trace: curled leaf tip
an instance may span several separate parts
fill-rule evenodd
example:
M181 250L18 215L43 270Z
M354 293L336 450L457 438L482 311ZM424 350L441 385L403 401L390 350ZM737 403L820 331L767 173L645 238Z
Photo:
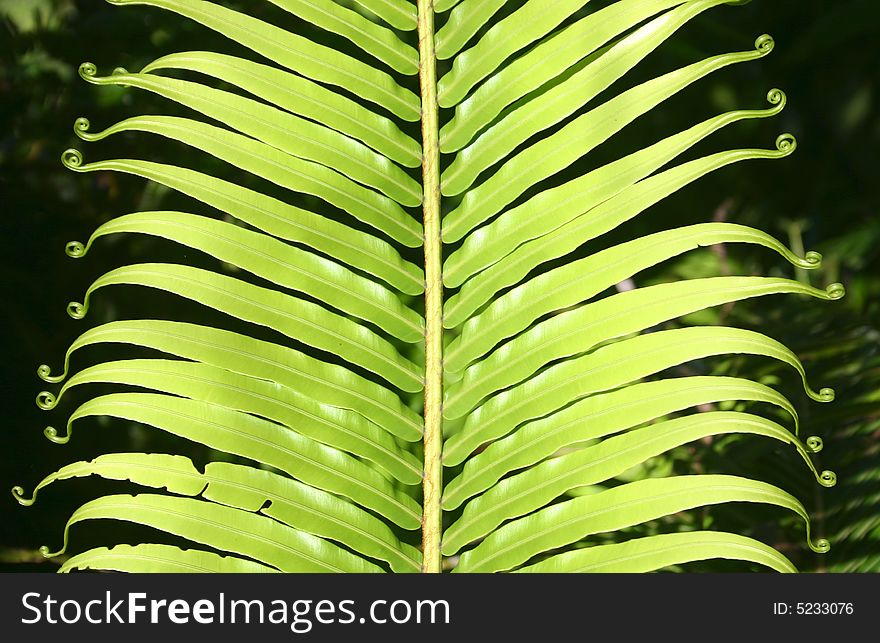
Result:
M46 438L53 442L57 444L66 444L70 439L70 433L64 436L59 436L57 431L54 427L50 426L44 429L44 434Z
M802 269L811 270L821 267L822 255L816 252L811 251L806 253L804 257L798 257L792 254L791 262L797 267Z
M88 131L90 127L90 122L88 118L84 117L80 117L75 120L74 129L80 131Z
M74 258L80 258L86 255L86 250L85 245L78 241L71 241L66 244L65 248L65 252L69 257Z
M51 367L45 364L43 364L38 367L37 372L38 377L45 382L50 383L58 383L64 380L66 376L66 373L58 376L51 376L52 371Z
M837 477L835 472L829 470L825 470L821 473L819 481L822 486L827 487L833 487L837 481Z
M69 169L76 170L83 164L83 155L79 150L72 148L63 151L61 158L62 164Z
M826 403L834 401L836 395L834 389L826 387L821 388L818 393L808 387L805 387L806 393L812 400L823 403Z
M755 48L760 52L764 54L769 54L775 47L775 41L773 37L768 34L763 34L757 38L755 42Z
M35 493L31 498L26 498L24 489L20 486L14 486L11 491L13 496L20 505L25 506L30 506L35 503L36 497Z
M107 136L106 132L94 134L89 132L91 125L89 119L82 117L76 119L74 126L74 133L82 140L89 142L99 140Z
M784 108L787 102L787 97L785 93L781 90L777 88L772 88L774 89L769 90L766 97L769 103L773 105L778 105L780 109Z
M793 153L797 147L797 142L795 137L789 133L783 133L778 136L776 140L776 146L779 151L787 155Z
M39 408L43 410L53 410L57 404L57 400L54 394L48 391L42 391L36 395L36 403Z
M821 253L814 251L810 251L806 253L805 258L809 263L817 265L821 264L823 257Z
M45 558L51 558L55 557L64 553L65 547L56 552L51 552L48 546L43 545L39 549L40 554Z
M806 441L806 445L810 453L814 454L818 453L822 450L824 446L824 442L820 437L816 436L809 436Z
M79 67L78 71L80 76L84 79L88 81L95 77L97 73L97 69L96 65L90 62L83 62Z
M87 312L87 307L83 303L77 302L70 302L67 307L67 311L68 315L74 319L80 319L84 318Z
M830 542L824 538L820 538L813 542L811 531L811 525L809 520L807 517L806 528L806 540L808 545L813 552L823 554L828 552L831 548ZM820 483L822 483L822 479L827 474L832 472L823 472L820 477Z
M833 300L837 300L843 298L845 295L845 287L840 283L834 283L827 286L826 291L829 298Z
M75 134L81 138L83 138L83 134L89 131L90 127L90 120L84 117L80 117L75 120L73 129Z

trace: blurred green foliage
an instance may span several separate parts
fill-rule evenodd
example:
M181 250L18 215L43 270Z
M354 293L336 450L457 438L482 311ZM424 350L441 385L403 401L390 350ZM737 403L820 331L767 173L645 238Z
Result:
M582 161L590 165L642 146L646 130L658 138L726 109L763 107L766 91L777 86L788 92L788 107L779 118L726 129L693 153L739 147L769 147L777 134L787 130L798 136L799 152L784 162L731 166L683 190L618 232L626 237L715 218L765 229L793 247L822 252L826 261L820 273L798 276L819 286L842 280L848 297L834 304L790 298L740 303L686 320L693 323L737 322L786 343L803 359L814 387L832 386L838 397L831 405L806 404L795 375L755 357L707 360L680 367L681 374L751 373L800 403L804 435L819 435L826 441L820 464L837 472L839 484L832 490L819 489L792 452L754 439L729 438L689 445L652 464L658 471L742 473L775 483L804 498L833 550L821 559L803 548L802 525L779 523L779 516L748 506L717 507L677 519L696 528L717 525L752 535L786 552L803 570L880 571L880 222L880 109L880 5L874 0L757 0L743 7L721 7L705 14L649 58L632 83L717 53L748 49L764 31L776 37L777 50L763 61L724 70L682 93ZM88 115L97 129L133 114L133 100L168 114L170 106L155 97L118 88L91 88L77 78L77 66L88 59L106 71L120 65L135 70L163 54L190 49L219 50L218 36L196 25L144 7L120 9L98 0L0 0L0 115L0 196L3 236L3 378L0 382L7 434L0 464L0 490L35 482L41 474L74 459L94 457L94 439L118 441L120 450L161 450L160 438L133 425L126 431L86 432L65 448L48 444L41 434L46 421L32 401L41 387L34 370L44 361L56 364L80 328L63 313L67 301L82 293L92 278L119 264L110 251L95 251L88 264L73 264L62 251L67 240L84 238L111 215L168 205L174 196L134 178L106 173L79 175L63 169L59 153L76 141L71 130L75 117ZM93 496L89 480L79 480L46 497L39 511L25 511L7 494L0 502L0 567L36 570L33 549L47 538L60 537L62 525L77 504ZM790 274L771 253L735 246L699 250L635 278L641 284L714 274ZM125 239L105 242L113 251L155 257L155 241ZM226 3L270 19L277 14L257 0ZM159 142L141 137L136 148L141 159L159 156ZM131 141L107 142L100 152L112 157L114 144L130 151ZM687 567L691 570L728 570L718 561ZM150 299L146 306L179 305L167 299Z

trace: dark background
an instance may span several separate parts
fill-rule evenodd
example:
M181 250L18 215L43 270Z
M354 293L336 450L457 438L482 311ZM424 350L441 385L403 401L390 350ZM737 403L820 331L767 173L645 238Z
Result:
M638 234L713 219L756 226L792 246L821 251L826 261L820 273L798 276L820 287L839 280L847 286L847 298L836 303L784 297L741 303L692 317L698 323L732 323L758 329L792 347L804 361L814 387L833 386L839 398L831 405L806 404L797 379L787 370L751 357L688 365L688 373L742 373L778 387L799 404L806 435L820 434L827 444L820 463L838 472L839 484L832 490L819 490L790 452L753 440L711 440L659 457L650 472L734 472L775 482L803 499L817 524L817 534L831 538L833 550L824 557L813 556L803 545L803 525L755 507L722 507L676 519L690 525L725 527L747 532L785 551L803 570L880 571L880 418L879 295L880 115L880 5L873 0L757 0L743 7L717 7L693 22L651 56L627 81L636 82L718 53L748 49L762 32L774 35L778 47L769 57L719 72L683 92L602 147L584 163L599 163L728 109L763 109L765 92L775 86L787 91L789 105L780 117L731 126L696 148L691 156L740 147L771 147L777 134L789 130L798 138L798 152L784 161L751 161L719 171L678 193L602 241L603 245ZM32 402L44 385L34 373L41 362L59 368L65 350L84 327L114 318L116 303L162 317L176 311L180 301L123 290L109 294L87 321L75 322L64 313L66 302L80 297L93 278L125 262L179 257L180 251L142 239L107 240L84 261L74 262L62 252L66 241L86 239L99 224L119 214L168 206L175 198L139 179L110 173L76 174L62 168L59 158L64 148L83 146L70 130L76 117L89 116L95 131L133 114L176 110L153 96L117 88L94 88L77 78L77 65L90 60L105 74L118 65L135 70L163 54L194 49L229 50L223 40L195 24L147 7L117 8L98 0L0 0L0 208L2 212L2 408L4 420L0 472L0 565L13 570L53 570L53 564L40 562L36 547L59 544L64 522L77 505L107 486L87 479L56 486L32 508L20 508L6 491L16 483L30 489L43 475L68 463L112 448L162 450L163 442L135 426L96 431L84 430L67 446L52 445L41 435L48 418ZM640 283L724 273L791 275L790 267L766 251L738 246L695 252L634 277ZM181 161L176 150L158 139L118 137L86 149L86 159L133 157ZM226 3L275 20L279 12L256 1ZM690 565L692 571L732 569L718 562ZM115 541L126 542L127 528L113 525ZM73 544L78 551L92 542L85 535Z

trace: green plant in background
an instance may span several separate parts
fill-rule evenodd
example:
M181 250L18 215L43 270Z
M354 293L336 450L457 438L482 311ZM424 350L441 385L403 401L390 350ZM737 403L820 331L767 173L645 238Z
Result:
M746 535L700 529L626 539L629 528L690 509L737 501L787 508L806 523L806 541L815 552L828 551L828 541L811 536L808 513L798 498L757 478L719 474L632 476L633 469L681 445L718 435L763 436L790 446L821 486L833 486L835 475L812 464L823 440L799 437L799 417L788 398L759 381L726 375L668 377L671 367L706 357L743 353L771 358L798 372L807 395L820 403L833 400L831 389L812 390L796 354L764 334L722 325L663 328L665 323L704 309L758 296L787 293L832 300L844 295L839 283L822 290L789 278L720 276L625 288L633 275L700 246L737 242L765 247L801 270L820 266L818 253L794 253L765 232L721 221L676 228L588 252L583 249L705 174L743 160L782 158L796 149L793 136L783 133L774 148L725 151L666 166L720 129L737 122L774 116L786 105L783 91L768 92L769 108L724 113L657 141L646 131L641 149L608 162L585 166L595 148L690 85L725 67L762 58L775 47L770 36L760 36L752 50L718 55L621 90L616 83L689 21L731 0L619 0L594 7L588 0L434 0L270 0L309 28L305 36L202 0L108 0L164 8L218 32L263 62L228 53L194 51L163 56L135 74L119 68L105 77L89 62L79 72L90 83L148 90L204 117L134 116L95 134L83 117L74 129L87 142L134 131L166 137L206 153L212 173L133 157L86 163L78 150L64 152L63 163L76 172L115 171L147 178L224 215L153 211L122 215L101 226L87 243L68 243L67 254L80 259L106 236L124 232L161 237L216 258L215 269L166 262L122 266L98 278L68 313L82 319L107 285L143 286L188 299L218 313L210 325L156 319L114 320L84 332L69 349L61 375L42 365L39 376L63 387L37 396L40 407L51 411L74 387L112 384L152 391L99 394L72 411L63 430L45 429L50 441L66 443L80 419L105 415L148 425L182 438L175 454L112 453L64 467L38 484L31 498L18 486L12 492L24 505L57 480L94 475L167 491L100 497L75 510L64 532L87 520L110 519L146 525L200 545L137 544L94 549L74 555L60 569L95 568L134 571L439 571L445 565L457 571L646 571L709 558L732 558L790 572L795 568L781 552ZM73 372L70 360L81 348L110 344L148 348L166 356L108 361ZM225 163L279 187L279 196L220 178ZM221 328L225 316L277 332L275 340ZM197 443L224 455L200 467L187 456ZM746 411L743 402L778 408L778 422ZM739 401L729 410L682 414L690 408ZM296 207L285 195L309 195Z

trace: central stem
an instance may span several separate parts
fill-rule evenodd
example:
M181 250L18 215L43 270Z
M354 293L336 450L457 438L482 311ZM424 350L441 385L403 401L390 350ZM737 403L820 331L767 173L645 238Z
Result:
M433 0L418 0L418 26L420 69L422 143L424 248L426 289L425 294L425 315L426 321L425 344L424 433L424 463L422 531L423 573L440 573L442 559L440 548L442 529L442 513L440 505L442 490L442 403L443 395L442 334L442 246L440 222L439 134Z

